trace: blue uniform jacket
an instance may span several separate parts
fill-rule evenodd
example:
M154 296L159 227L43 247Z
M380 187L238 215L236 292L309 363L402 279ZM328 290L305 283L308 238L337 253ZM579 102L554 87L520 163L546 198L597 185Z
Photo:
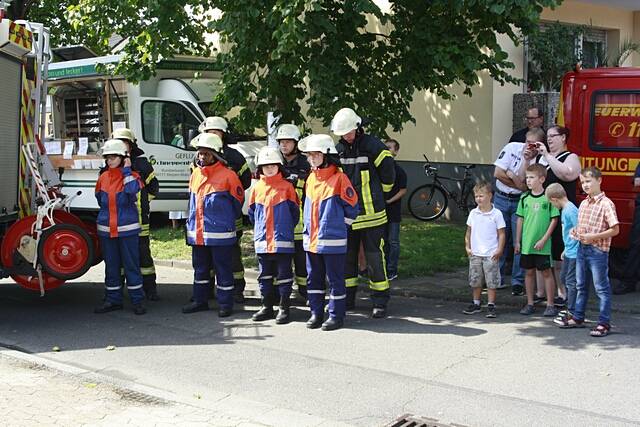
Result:
M187 243L191 245L218 246L233 245L236 241L236 219L242 216L241 208L244 197L244 190L240 181L235 172L227 168L219 161L212 165L203 167L196 167L191 176L189 186L190 193L189 208L189 214L187 220Z
M277 175L270 177L262 176L251 192L248 214L250 220L254 225L254 238L255 250L256 254L275 253L294 253L295 248L294 241L294 229L299 220L299 200L294 187L290 182L284 179L279 172Z
M306 181L304 208L303 244L305 251L322 254L341 254L347 252L347 230L359 213L358 196L348 177L333 164L325 168L313 170Z
M95 187L95 194L100 208L97 219L97 231L99 236L115 238L138 235L141 229L137 206L137 195L144 186L138 174L129 167L119 167L117 168L109 168L100 175Z

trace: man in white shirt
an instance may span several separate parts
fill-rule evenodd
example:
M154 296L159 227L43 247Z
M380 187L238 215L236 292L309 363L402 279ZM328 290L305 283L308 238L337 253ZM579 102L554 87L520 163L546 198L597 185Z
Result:
M506 274L504 270L506 259L513 250L517 220L515 213L522 191L527 188L518 176L519 167L524 160L524 142L510 142L503 149L494 163L495 167L494 176L496 180L496 191L494 195L494 207L502 212L506 226L506 238L507 246L500 260L501 282L500 288L505 287L504 278ZM520 254L513 254L511 277L512 294L518 296L524 294L524 272L520 266Z

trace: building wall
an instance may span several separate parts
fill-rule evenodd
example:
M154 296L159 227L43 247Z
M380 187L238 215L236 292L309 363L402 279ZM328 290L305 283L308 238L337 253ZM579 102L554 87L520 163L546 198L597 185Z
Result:
M513 94L523 92L523 86L511 84L501 85L484 73L480 73L480 84L474 90L471 98L461 94L456 100L446 101L428 92L417 93L411 107L416 124L408 123L400 134L389 131L390 136L397 139L403 144L399 159L403 161L422 161L423 152L434 162L491 164L512 133L513 129L521 127L525 123L513 123ZM587 25L609 30L608 44L610 48L625 39L640 41L640 11L636 12L572 0L566 0L555 10L545 9L541 16L541 20ZM514 77L524 78L524 50L522 45L516 46L507 36L499 35L499 41L516 67L510 72ZM640 66L640 55L636 54L624 64ZM454 89L454 93L461 93L460 89Z

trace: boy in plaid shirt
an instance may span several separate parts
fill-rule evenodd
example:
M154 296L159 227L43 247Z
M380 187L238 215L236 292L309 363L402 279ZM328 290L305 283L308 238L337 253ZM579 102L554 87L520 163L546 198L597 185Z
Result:
M588 197L580 204L578 214L578 224L571 232L571 237L580 242L576 262L576 280L577 294L575 308L573 315L566 318L560 326L562 328L571 328L584 327L585 311L588 298L588 285L591 279L600 302L599 307L599 317L597 326L591 330L590 335L596 337L603 337L609 334L610 328L611 298L611 289L608 271L608 256L612 238L619 233L619 224L614 203L601 191L602 173L597 167L588 167L581 171L580 179L582 188Z

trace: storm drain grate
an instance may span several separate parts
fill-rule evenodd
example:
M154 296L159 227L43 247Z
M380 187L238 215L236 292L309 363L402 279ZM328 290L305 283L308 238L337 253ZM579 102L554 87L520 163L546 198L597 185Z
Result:
M400 417L391 423L384 427L465 427L458 424L447 424L438 422L438 420L430 418L414 416L410 414L407 414Z
M117 394L120 395L121 399L128 401L133 402L139 403L147 405L166 405L168 402L163 399L139 392L131 390L121 389L117 388L113 391Z

